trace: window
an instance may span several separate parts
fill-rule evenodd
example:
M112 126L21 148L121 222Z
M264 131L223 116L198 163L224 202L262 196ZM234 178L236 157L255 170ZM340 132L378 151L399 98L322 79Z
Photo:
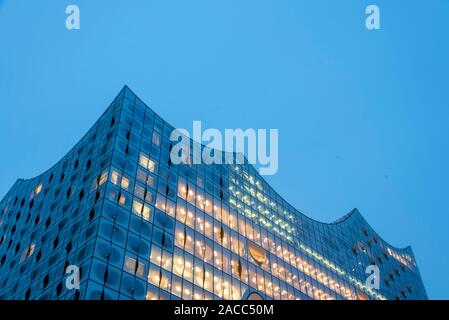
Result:
M182 252L181 252L177 250L176 249L174 258L173 271L175 275L181 276L183 275L184 265L184 261L183 257Z
M142 154L140 156L139 164L143 167L147 169L151 172L155 172L156 167L156 163L150 159L146 156Z
M150 257L150 261L154 264L158 266L162 265L161 264L162 256L162 252L161 248L153 244L151 251Z
M136 184L134 194L143 200L151 203L153 202L153 192L148 190L147 188L140 185L141 184Z
M182 281L180 277L173 276L172 279L172 288L171 290L172 294L177 295L175 296L181 297L182 291Z
M165 197L164 197L160 194L157 195L156 204L156 208L162 211L165 211L166 209L166 201Z
M188 252L192 254L194 253L194 234L192 230L188 228L186 228L186 235L184 249Z
M170 290L170 279L168 274L167 273L155 268L152 268L149 273L148 276L148 281L152 284L162 289Z
M251 257L253 258L256 263L260 265L264 264L267 260L267 255L265 251L260 247L254 244L249 242L248 245L249 252Z
M200 261L196 260L195 259L194 276L194 282L197 286L202 287L203 287L204 283L204 267L202 263Z
M190 255L186 255L184 259L184 269L183 278L191 282L193 282L193 261L191 256Z
M146 296L146 300L158 300L158 290L156 288L152 288L150 287L147 292Z
M187 189L185 184L184 184L180 181L178 185L178 196L185 200L187 196Z
M23 261L27 258L33 255L35 248L35 244L31 244L30 246L26 248L26 249L23 253L21 258L21 262Z
M212 238L213 234L213 230L212 225L213 224L212 219L210 216L205 215L204 230L204 235L208 237L208 238Z
M100 187L104 182L106 182L108 176L108 172L106 171L105 171L95 180L93 184L92 189L96 189Z
M138 169L137 175L137 179L139 180L145 184L149 186L154 187L154 178L150 175L146 173L140 169Z
M211 292L213 291L213 270L211 266L207 265L205 265L204 280L204 289L205 289Z
M153 144L158 145L156 146L160 146L161 142L161 138L160 137L157 133L153 132L152 139Z
M126 257L125 262L125 270L135 275L142 276L144 275L144 267L143 263L138 262L134 259L129 257Z
M113 202L117 202L121 205L124 206L128 204L129 197L128 197L120 190L112 189L110 190L109 190L107 198ZM97 191L97 192L96 200L97 202L101 195L101 193Z
M34 192L34 196L36 196L41 192L43 185L42 183L40 184L35 188Z
M194 228L195 217L194 212L193 214L194 209L188 208L185 224L192 228Z
M367 295L362 292L358 291L360 292L357 292L357 299L360 300L369 300Z
M254 292L249 295L247 300L263 300L263 299L258 293Z
M185 226L183 229L182 225L178 224L176 225L175 238L175 245L180 248L184 248L186 236Z
M171 270L172 264L172 255L166 251L164 251L162 257L161 263L161 267L169 271Z
M137 200L134 200L133 205L133 213L134 213L139 216L148 221L149 219L150 221L151 209L151 208L145 204Z
M120 185L122 189L128 190L130 182L128 178L122 175L115 171L112 171L111 176L111 182L115 185Z
M359 249L363 252L366 253L366 248L363 243L362 244L359 240L358 245Z

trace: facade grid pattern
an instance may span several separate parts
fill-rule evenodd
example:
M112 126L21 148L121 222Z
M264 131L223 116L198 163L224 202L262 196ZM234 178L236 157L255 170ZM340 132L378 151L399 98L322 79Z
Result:
M173 144L168 137L174 129L141 101L128 87L124 87L110 106L84 137L63 159L42 175L29 180L18 180L0 203L0 299L148 299L247 299L253 292L265 299L302 300L383 299L428 299L411 248L398 249L383 241L355 209L338 221L328 224L315 221L295 209L274 191L252 166L247 163L240 165L171 164L170 153ZM65 269L71 265L80 267L80 290L67 290ZM367 275L365 271L368 265L378 265L381 277L380 290L370 289L365 283Z

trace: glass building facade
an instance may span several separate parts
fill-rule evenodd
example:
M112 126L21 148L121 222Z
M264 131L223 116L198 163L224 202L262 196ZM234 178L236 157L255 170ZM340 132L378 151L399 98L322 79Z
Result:
M0 203L0 299L188 299L246 299L255 292L264 299L317 299L428 299L411 248L399 249L388 244L377 235L356 209L334 223L321 223L307 217L291 206L269 186L251 165L171 164L170 153L173 144L169 138L173 128L150 109L125 86L110 106L84 137L63 159L42 175L29 180L18 180ZM72 265L78 266L80 273L80 290L66 288L66 268ZM366 283L366 268L371 265L379 267L380 289L374 289Z

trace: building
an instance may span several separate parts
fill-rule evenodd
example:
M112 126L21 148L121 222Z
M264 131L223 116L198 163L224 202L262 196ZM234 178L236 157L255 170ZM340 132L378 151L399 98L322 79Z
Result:
M428 299L411 248L397 249L382 240L355 209L338 221L328 224L315 221L299 212L278 195L250 165L173 165L170 161L170 133L174 129L136 97L129 88L125 86L102 116L82 139L63 159L42 175L29 180L18 180L0 204L0 299L247 299L255 295L267 299ZM380 289L372 289L367 282L366 268L371 265L378 265L380 273ZM80 290L68 289L66 269L73 265L79 268Z

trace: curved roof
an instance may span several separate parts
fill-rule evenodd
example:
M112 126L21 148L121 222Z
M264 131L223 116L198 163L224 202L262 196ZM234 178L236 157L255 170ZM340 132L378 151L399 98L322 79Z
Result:
M407 246L403 248L396 247L390 244L381 237L370 225L356 208L352 210L348 213L335 221L331 222L324 222L316 220L304 214L293 206L278 193L266 180L263 176L261 176L253 166L249 164L254 170L254 172L270 189L275 194L298 214L308 219L314 223L329 226L350 223L355 219L361 219L370 230L370 232L375 234L380 239L388 246L398 251L405 251L408 253L412 253L411 247ZM42 177L53 170L71 156L71 154L77 150L78 146L82 144L87 137L88 137L98 124L102 118L119 99L124 96L126 90L129 90L135 97L141 101L126 84L110 105L103 113L95 123L81 139L77 144L75 144L65 156L44 172L32 178L26 179L18 179L0 202L1 203L15 187L18 183L28 181L33 181ZM152 110L149 106L142 102L147 107L165 123L174 129L175 128L166 122ZM245 163L249 163L248 162L245 156Z

